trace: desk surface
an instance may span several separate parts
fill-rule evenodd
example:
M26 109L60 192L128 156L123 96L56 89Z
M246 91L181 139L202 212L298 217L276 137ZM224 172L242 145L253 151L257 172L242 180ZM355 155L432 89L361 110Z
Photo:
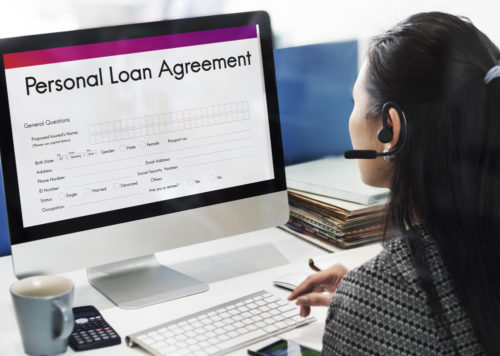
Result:
M123 341L126 335L223 303L260 290L265 289L285 299L290 292L273 286L272 281L276 277L290 273L312 273L307 264L308 257L326 254L327 252L313 245L276 228L272 228L163 252L157 254L158 259L164 264L208 283L211 288L207 292L134 310L126 310L118 308L88 284L85 269L63 274L75 282L75 293L74 306L91 304L96 306L110 324L122 337L122 345L89 351L85 355L143 355L148 354L140 349L127 347ZM24 355L22 344L16 321L10 296L9 287L16 279L13 274L11 256L0 258L0 356ZM317 321L304 327L293 330L280 336L320 350L327 308L314 308L312 313L316 316ZM339 253L339 263L348 264L353 257L352 253L343 256ZM255 344L251 348L258 348L278 339L276 336ZM247 355L245 348L229 355ZM66 354L75 354L73 350L68 347ZM364 256L356 256L357 261Z

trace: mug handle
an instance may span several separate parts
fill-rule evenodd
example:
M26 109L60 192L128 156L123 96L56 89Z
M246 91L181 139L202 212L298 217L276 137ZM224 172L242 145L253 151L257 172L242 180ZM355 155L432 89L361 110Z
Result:
M58 339L64 339L68 337L71 333L73 331L74 323L73 310L60 300L56 300L53 302L60 314L62 322L62 326L60 334L55 336Z

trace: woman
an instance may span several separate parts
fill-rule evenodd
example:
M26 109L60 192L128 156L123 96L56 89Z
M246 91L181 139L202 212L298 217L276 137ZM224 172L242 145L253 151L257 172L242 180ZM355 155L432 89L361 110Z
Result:
M301 308L301 316L309 315L311 305L330 305L323 342L323 353L352 355L365 354L475 355L480 354L500 355L500 67L496 67L500 58L500 51L490 40L466 19L442 13L421 13L411 17L372 41L366 62L362 67L353 91L355 105L349 123L351 139L355 149L373 149L387 152L387 159L360 160L359 165L363 181L368 185L391 188L391 199L388 205L388 223L399 232L387 245L379 256L350 272L338 265L309 277L290 296ZM389 134L384 140L376 135L383 125ZM382 109L386 103L387 116L382 121Z

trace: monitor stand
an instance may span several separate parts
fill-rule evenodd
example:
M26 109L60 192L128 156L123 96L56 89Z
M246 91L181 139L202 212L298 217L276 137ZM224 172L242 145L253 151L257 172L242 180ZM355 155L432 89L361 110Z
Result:
M163 265L156 259L155 254L141 257L95 267L87 269L88 280L90 284L120 308L127 309L133 309L206 291L209 289L207 284L182 273L178 272Z

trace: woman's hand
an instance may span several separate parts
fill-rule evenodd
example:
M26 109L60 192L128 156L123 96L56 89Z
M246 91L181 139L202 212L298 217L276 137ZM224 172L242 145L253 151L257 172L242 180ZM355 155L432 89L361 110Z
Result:
M300 315L303 317L307 317L310 313L310 306L329 306L336 288L344 276L348 272L347 268L340 264L337 264L327 269L319 272L306 278L291 294L288 298L289 301L297 299L296 304L300 306Z

